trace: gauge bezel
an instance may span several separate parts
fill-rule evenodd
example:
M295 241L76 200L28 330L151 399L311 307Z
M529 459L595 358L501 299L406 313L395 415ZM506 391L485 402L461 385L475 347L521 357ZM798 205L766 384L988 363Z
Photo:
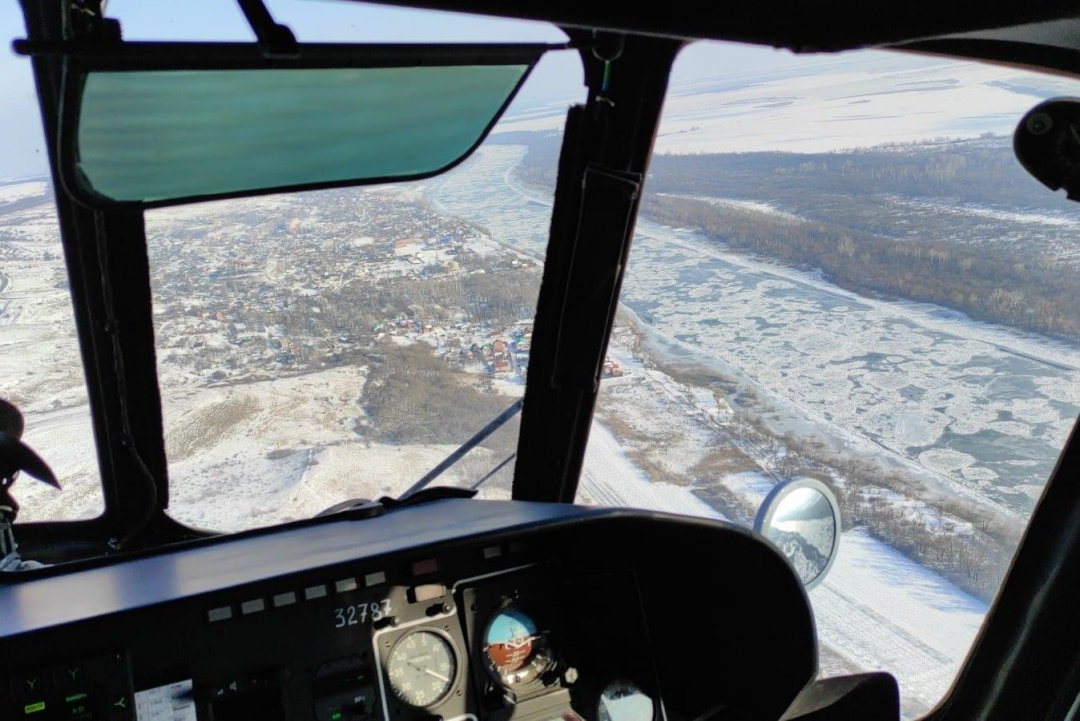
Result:
M462 655L460 650L451 635L441 628L430 625L419 625L408 629L396 639L385 653L385 661L381 664L383 673L388 689L396 701L410 708L417 709L431 709L444 703L454 695L454 690L460 686L461 678L463 672ZM402 642L420 633L430 633L438 636L449 646L454 662L454 672L442 694L429 704L417 705L403 698L390 674L391 662L394 653Z

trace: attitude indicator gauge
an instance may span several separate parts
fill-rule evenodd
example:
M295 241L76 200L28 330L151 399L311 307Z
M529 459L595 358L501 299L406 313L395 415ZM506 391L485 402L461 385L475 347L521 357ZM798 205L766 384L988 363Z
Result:
M507 686L518 685L532 680L551 668L553 664L546 638L530 615L514 605L508 605L495 612L487 626L484 635L484 654L490 670Z

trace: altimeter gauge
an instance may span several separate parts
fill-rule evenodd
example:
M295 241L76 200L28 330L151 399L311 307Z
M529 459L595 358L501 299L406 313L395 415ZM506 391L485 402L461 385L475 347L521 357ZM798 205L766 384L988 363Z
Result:
M451 640L442 633L428 629L419 629L402 636L394 645L386 658L386 674L391 690L400 701L413 708L427 708L442 702L452 691L457 673L457 653Z

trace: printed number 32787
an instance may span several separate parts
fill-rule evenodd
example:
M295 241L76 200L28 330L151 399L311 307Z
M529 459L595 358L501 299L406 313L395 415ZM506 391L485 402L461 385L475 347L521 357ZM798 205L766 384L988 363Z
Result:
M353 626L363 623L375 623L392 614L391 604L388 598L381 601L351 605L334 609L335 623L335 628L339 629L348 626Z

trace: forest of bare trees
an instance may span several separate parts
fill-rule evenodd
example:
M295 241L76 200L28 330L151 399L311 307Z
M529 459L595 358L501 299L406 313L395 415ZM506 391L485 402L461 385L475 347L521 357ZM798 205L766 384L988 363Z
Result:
M1018 230L989 222L984 215L927 211L918 215L916 223L888 205L897 198L939 207L1021 210L1074 215L1076 206L1039 185L1016 163L1006 138L990 137L974 140L903 144L860 150L811 154L761 152L655 156L650 169L641 214L664 224L693 228L733 250L801 269L820 270L835 284L862 293L933 303L965 313L973 318L1073 340L1080 339L1080 322L1071 305L1080 294L1080 275L1039 245L1015 238ZM517 172L524 182L551 188L559 139L549 134L519 133L506 136L506 142L526 142L530 150ZM1070 226L1044 229L1057 244L1070 248L1080 243ZM785 211L771 214L751 207L709 202L709 198L760 202Z
M643 212L660 223L693 228L735 250L753 254L799 268L820 270L836 285L865 294L878 294L951 307L977 319L1010 325L1015 328L1074 339L1080 338L1080 319L1072 308L1080 292L1080 277L1064 272L1053 260L1037 255L1025 257L1006 252L932 240L913 242L893 240L840 225L775 216L700 200L655 195L647 196Z

